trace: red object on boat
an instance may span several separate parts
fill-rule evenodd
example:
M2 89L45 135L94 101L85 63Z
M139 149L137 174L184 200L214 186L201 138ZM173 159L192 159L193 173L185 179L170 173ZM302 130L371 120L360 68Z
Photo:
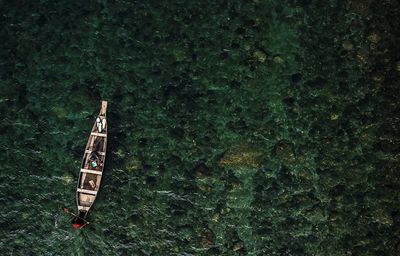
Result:
M76 223L72 224L72 227L75 229L80 229L81 228L86 224L82 223Z

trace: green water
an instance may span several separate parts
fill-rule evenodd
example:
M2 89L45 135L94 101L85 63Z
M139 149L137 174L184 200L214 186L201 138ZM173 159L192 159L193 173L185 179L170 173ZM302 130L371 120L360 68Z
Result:
M309 0L197 1L0 1L0 206L0 255L312 255L331 256L400 255L400 218L399 131L400 26L400 5L398 1L346 0L313 1ZM109 138L107 162L100 193L88 217L92 224L81 230L72 230L69 217L60 210L63 206L75 211L75 189L83 150L101 100L108 100Z

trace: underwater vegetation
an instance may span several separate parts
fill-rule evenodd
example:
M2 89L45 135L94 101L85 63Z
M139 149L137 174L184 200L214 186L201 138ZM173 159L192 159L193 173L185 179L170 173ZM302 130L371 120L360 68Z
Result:
M0 169L0 255L11 255L304 255L339 256L400 255L400 193L399 156L400 2L393 0L359 0L148 1L22 1L0 1ZM76 184L81 159L89 130L102 99L108 101L109 134L106 167L99 196L89 215L91 225L78 231L71 229L69 217L60 211L61 206L74 209Z

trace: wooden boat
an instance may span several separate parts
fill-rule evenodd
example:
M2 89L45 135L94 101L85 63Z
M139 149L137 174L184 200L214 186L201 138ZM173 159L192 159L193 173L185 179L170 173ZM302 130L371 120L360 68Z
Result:
M101 110L92 128L84 153L77 186L76 197L78 213L71 223L74 228L80 228L87 224L86 219L87 215L95 200L99 191L100 186L105 163L107 142L107 126L108 126L106 117L107 103L106 101L102 101Z

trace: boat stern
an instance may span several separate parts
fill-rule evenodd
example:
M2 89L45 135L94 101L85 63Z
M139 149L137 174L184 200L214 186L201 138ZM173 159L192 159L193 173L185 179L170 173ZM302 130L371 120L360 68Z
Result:
M75 216L72 220L71 224L74 229L78 229L82 228L89 223L85 220L86 214L87 216L87 211L79 211L79 214Z

